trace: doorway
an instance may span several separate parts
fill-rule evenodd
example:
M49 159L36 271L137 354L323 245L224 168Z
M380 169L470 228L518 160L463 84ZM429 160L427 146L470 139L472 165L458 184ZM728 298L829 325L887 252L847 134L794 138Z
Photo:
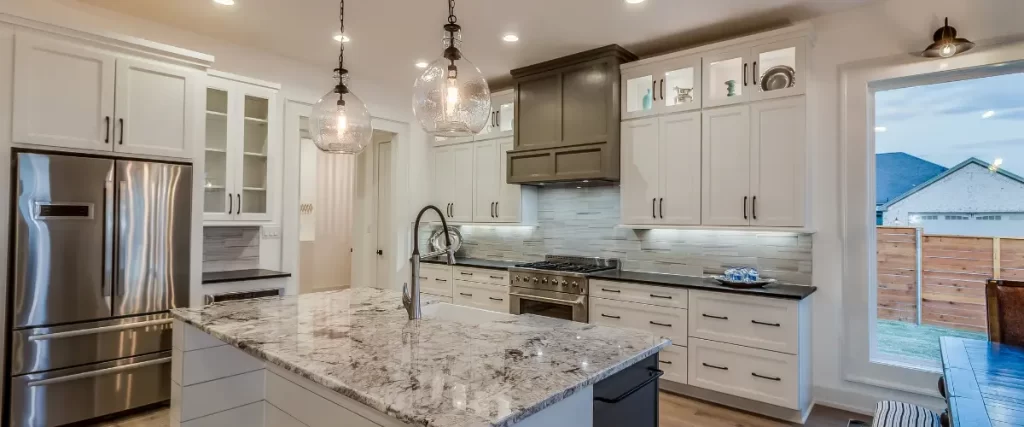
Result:
M377 219L376 230L377 251L376 272L374 287L381 288L386 288L390 278L389 273L390 269L385 254L392 255L395 248L390 243L391 227L390 214L392 210L391 204L392 192L392 144L393 134L377 131L374 135L374 145L376 157L376 211L373 217Z

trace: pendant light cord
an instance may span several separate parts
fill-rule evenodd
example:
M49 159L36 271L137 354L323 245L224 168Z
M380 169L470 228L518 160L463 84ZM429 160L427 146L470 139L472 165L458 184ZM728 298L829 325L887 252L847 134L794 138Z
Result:
M340 0L339 13L339 25L341 37L338 59L338 67L336 71L338 75L338 82L336 88L336 92L339 94L338 105L342 106L345 105L343 95L349 92L345 84L345 78L348 72L343 65L345 45L344 40L345 35L344 16L344 0Z

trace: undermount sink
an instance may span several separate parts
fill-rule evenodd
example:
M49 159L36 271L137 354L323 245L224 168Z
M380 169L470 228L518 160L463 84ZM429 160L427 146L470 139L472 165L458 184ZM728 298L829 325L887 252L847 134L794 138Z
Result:
M480 324L493 321L508 320L515 317L514 315L484 310L470 307L454 305L447 303L437 303L424 306L422 310L424 320L430 319L434 320L451 321L472 324Z

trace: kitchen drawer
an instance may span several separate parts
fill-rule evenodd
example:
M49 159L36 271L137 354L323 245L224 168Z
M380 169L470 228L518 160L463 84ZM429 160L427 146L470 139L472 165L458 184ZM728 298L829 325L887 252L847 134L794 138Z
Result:
M592 279L590 283L590 294L595 297L648 304L668 307L687 308L687 289L639 284L635 283Z
M665 373L661 379L687 385L687 371L688 367L687 360L687 348L674 345L670 346L662 350L659 355L659 366Z
M798 401L800 382L797 356L695 338L690 340L688 350L688 380L690 385L750 399L755 400L790 409L799 409Z
M799 315L798 302L768 298L710 292L690 291L689 296L690 335L695 337L792 354L797 354L799 343Z
M420 274L421 292L444 297L452 297L452 291L453 287L452 278L452 268L447 265L441 265L421 264L420 269Z
M509 275L507 270L502 270L484 269L468 267L459 267L454 267L453 277L458 280L489 284L503 286L509 286Z
M664 307L644 304L590 297L589 323L605 326L636 329L668 338L677 346L687 346L687 310L678 308Z
M510 313L510 300L507 287L457 280L455 283L454 304L505 313Z

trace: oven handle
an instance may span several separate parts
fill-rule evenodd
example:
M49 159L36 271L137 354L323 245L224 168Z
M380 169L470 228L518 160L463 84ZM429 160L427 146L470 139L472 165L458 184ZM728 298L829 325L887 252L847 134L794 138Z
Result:
M647 368L652 375L646 380L632 389L613 399L599 397L595 397L594 400L600 402L612 404L618 403L639 391L653 382L658 380L664 373L664 371L653 368Z
M543 301L561 304L583 305L581 298L573 301L555 298L546 297L534 295L530 295L512 292L510 292L509 295L521 298Z

